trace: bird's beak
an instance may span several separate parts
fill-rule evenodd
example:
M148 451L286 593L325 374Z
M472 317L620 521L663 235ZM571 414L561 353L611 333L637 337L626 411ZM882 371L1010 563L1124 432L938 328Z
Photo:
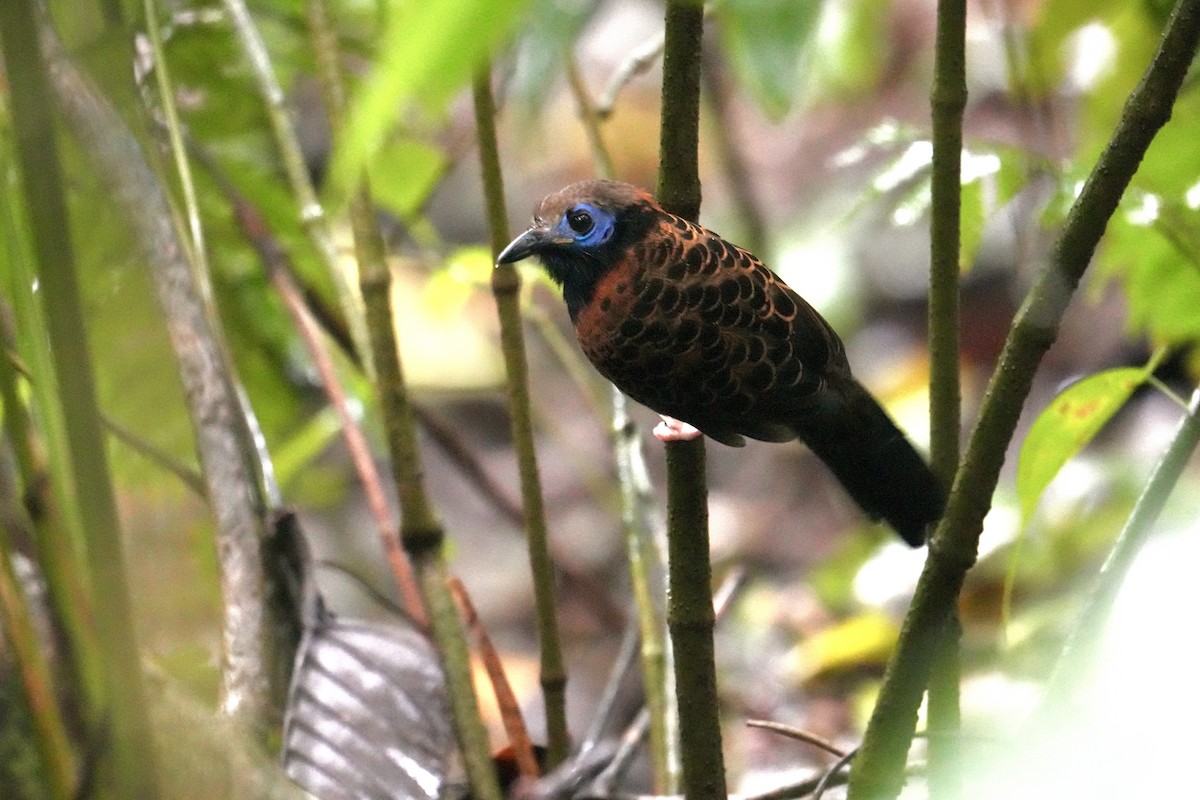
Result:
M538 251L548 246L569 244L572 240L557 234L553 231L538 227L533 227L523 233L507 245L497 258L497 265L516 262L538 253Z

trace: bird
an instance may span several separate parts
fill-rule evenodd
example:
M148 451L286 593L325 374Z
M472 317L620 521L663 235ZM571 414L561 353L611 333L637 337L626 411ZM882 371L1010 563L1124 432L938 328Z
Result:
M824 463L870 519L886 521L910 546L919 547L945 507L945 492L930 467L873 396L852 374L843 343L828 321L755 256L700 225L666 211L646 190L613 179L576 182L544 198L535 209L532 225L498 253L497 266L536 256L561 291L582 351L601 374L631 398L665 417L656 434L665 440L702 434L728 446L743 446L747 437L772 443L800 439Z

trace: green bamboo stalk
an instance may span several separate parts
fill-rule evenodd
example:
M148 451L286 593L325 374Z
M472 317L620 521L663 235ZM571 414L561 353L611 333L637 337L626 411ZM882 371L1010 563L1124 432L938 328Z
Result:
M33 246L37 258L47 329L59 383L62 418L69 443L68 458L82 530L86 532L86 563L95 607L104 610L94 618L100 646L114 788L121 797L133 800L157 797L154 748L145 701L139 654L125 568L124 553L97 398L69 228L63 178L55 145L55 130L48 99L51 95L36 13L31 0L14 0L0 4L0 35L11 95L11 106Z
M352 338L360 356L369 349L369 339L365 324L361 299L352 278L343 265L328 222L328 218L309 175L297 134L285 104L285 98L264 42L243 0L224 0L224 4L245 55L253 71L264 104L284 170L296 202L300 221L334 283L342 313L350 327ZM372 359L362 358L369 375L373 369Z
M177 112L173 82L170 77L169 67L164 56L156 0L143 0L147 35L154 58L154 73L172 157L186 209L191 249L189 261L195 265L198 276L206 276L197 282L206 290L206 305L212 307L211 290L205 278L208 274L207 256L198 201L190 165L183 139L183 129Z
M633 591L640 629L642 670L649 714L649 739L656 793L662 795L678 793L679 771L675 736L678 732L677 715L669 702L675 676L669 672L670 644L666 639L661 600L662 580L652 580L662 573L662 557L656 547L645 509L649 499L650 489L638 433L628 413L628 399L613 386L613 439L622 497L622 512Z
M544 700L548 740L547 765L550 769L565 760L571 747L566 712L566 676L555 612L554 567L550 557L543 496L534 443L527 360L520 306L520 274L514 264L497 264L492 273L492 289L499 317L501 345L507 370L511 427L516 454L524 512L527 544L533 580L537 630L540 648L540 679ZM495 125L495 106L491 88L490 64L484 64L472 82L477 137L491 242L493 262L509 240L502 176Z
M308 0L307 11L310 39L317 67L319 81L331 130L341 130L346 103L344 84L339 61L340 56L337 35L326 0ZM384 499L378 496L371 504L381 521L382 543L406 608L414 620L424 623L426 618L420 591L412 572L412 567L397 539L397 533ZM364 176L361 186L352 194L350 206L352 229L358 258L384 258L382 246L370 244L382 241L369 192L369 186ZM360 443L361 435L352 431L355 425L351 422L345 427L347 442L352 450L364 455L365 445ZM383 492L373 490L374 482L364 475L364 484L370 497ZM374 469L370 459L363 457L358 459L369 469ZM327 385L334 386L331 373ZM373 374L373 369L367 369L367 375Z
M725 798L727 794L722 750L713 639L714 615L712 602L704 439L666 443L668 510L668 628L672 642L681 745L682 783L685 796L691 800ZM666 7L659 164L657 198L666 210L692 220L698 219L701 197L698 162L700 81L703 4L669 0Z
M652 495L640 437L628 413L628 398L614 385L611 390L613 448L621 493L622 516L632 589L639 622L641 665L649 715L649 744L655 792L661 795L678 793L679 773L676 742L677 717L669 699L673 694L674 677L669 670L670 655L662 603L664 557L656 547L648 510ZM598 174L604 178L614 178L613 162L601 130L601 120L571 53L566 53L567 74L589 142Z
M466 637L449 586L443 550L445 534L425 492L421 456L417 442L415 414L404 377L391 304L391 273L382 236L374 220L374 206L365 177L350 198L350 215L359 269L359 288L363 302L371 365L368 371L374 378L401 512L400 539L414 570L448 685L453 722L473 795L480 800L500 800L501 794L489 753L487 733L481 718L472 679ZM325 38L325 43L318 42L327 102L336 125L344 107L341 81L330 45L333 36L328 9L321 0L314 0L310 6L310 24L315 23L315 38Z
M930 237L931 257L929 314L930 382L930 442L932 467L945 486L952 485L960 454L959 436L961 397L959 373L959 306L962 121L967 95L965 75L966 0L939 0L935 54L935 76L931 94L933 137Z
M1042 721L1053 722L1072 699L1074 689L1087 683L1081 679L1080 670L1088 668L1095 655L1107 620L1124 580L1142 547L1146 542L1167 500L1200 442L1200 389L1196 389L1193 394L1168 448L1154 470L1098 575L1095 587L1064 646L1046 687L1045 698L1038 714Z
M0 191L0 237L5 240L7 263L7 286L17 329L16 343L25 367L44 454L35 452L30 436L29 414L16 391L4 401L4 422L19 470L25 507L30 510L37 561L46 579L51 608L62 624L69 648L68 668L83 707L81 715L88 725L96 724L103 715L104 682L101 651L93 621L93 609L81 558L83 535L75 504L57 500L74 496L66 451L68 444L52 354L45 336L45 317L35 289L37 282L25 225L21 224L9 191Z
M715 619L712 602L704 444L703 437L683 442L671 442L666 445L668 507L668 625L674 656L676 701L678 706L683 794L687 798L718 800L726 797L713 638Z
M401 509L401 540L415 570L448 683L454 723L473 795L481 800L500 800L501 795L490 757L486 731L481 720L471 674L465 636L449 590L443 552L444 530L433 512L424 489L422 465L417 443L414 414L403 376L390 301L391 276L384 258L382 241L357 242L360 260L360 283L365 306L382 416Z
M905 761L911 742L921 696L929 678L931 656L944 633L966 573L977 557L978 540L1008 445L1041 358L1056 338L1061 319L1107 225L1152 139L1170 117L1172 107L1200 40L1200 0L1180 0L1172 13L1152 63L1127 102L1113 136L1076 199L1044 268L1038 275L1014 321L954 483L947 509L930 544L930 551L851 776L848 799L862 800L897 797L903 785Z
M932 468L946 489L952 485L960 454L961 395L959 373L959 286L961 239L961 190L962 120L967 98L965 67L966 0L938 0L934 80L931 94L933 151L931 185L929 325L930 370L930 439ZM952 800L963 795L959 753L961 657L959 646L961 632L956 609L951 610L943 640L937 650L928 689L927 727L936 734L929 739L929 780L931 797Z

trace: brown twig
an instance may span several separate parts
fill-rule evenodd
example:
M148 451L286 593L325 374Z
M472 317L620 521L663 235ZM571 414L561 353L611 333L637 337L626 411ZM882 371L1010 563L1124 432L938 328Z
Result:
M396 537L396 524L379 474L361 429L348 407L346 395L321 335L321 327L306 301L306 295L294 275L289 256L272 233L261 213L240 191L205 149L189 141L189 152L202 165L233 207L235 221L258 255L265 271L279 295L312 359L330 403L337 414L352 464L363 488L368 507L377 524L380 539L407 611L415 622L424 628L427 618L411 566Z
M845 757L846 752L827 740L817 735L792 726L770 720L754 719L749 719L744 722L747 726L771 731L793 739L807 743L837 757Z
M475 636L481 659L488 674L506 733L521 776L531 780L539 777L541 770L516 696L508 680L499 654L477 614L466 588L457 576L450 576L449 587L455 598L467 628Z

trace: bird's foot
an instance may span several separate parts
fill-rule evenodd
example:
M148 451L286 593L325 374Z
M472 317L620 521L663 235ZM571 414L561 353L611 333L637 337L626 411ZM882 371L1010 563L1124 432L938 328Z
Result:
M660 442L688 441L703 435L700 430L689 424L665 415L660 415L661 421L653 430L653 434Z

